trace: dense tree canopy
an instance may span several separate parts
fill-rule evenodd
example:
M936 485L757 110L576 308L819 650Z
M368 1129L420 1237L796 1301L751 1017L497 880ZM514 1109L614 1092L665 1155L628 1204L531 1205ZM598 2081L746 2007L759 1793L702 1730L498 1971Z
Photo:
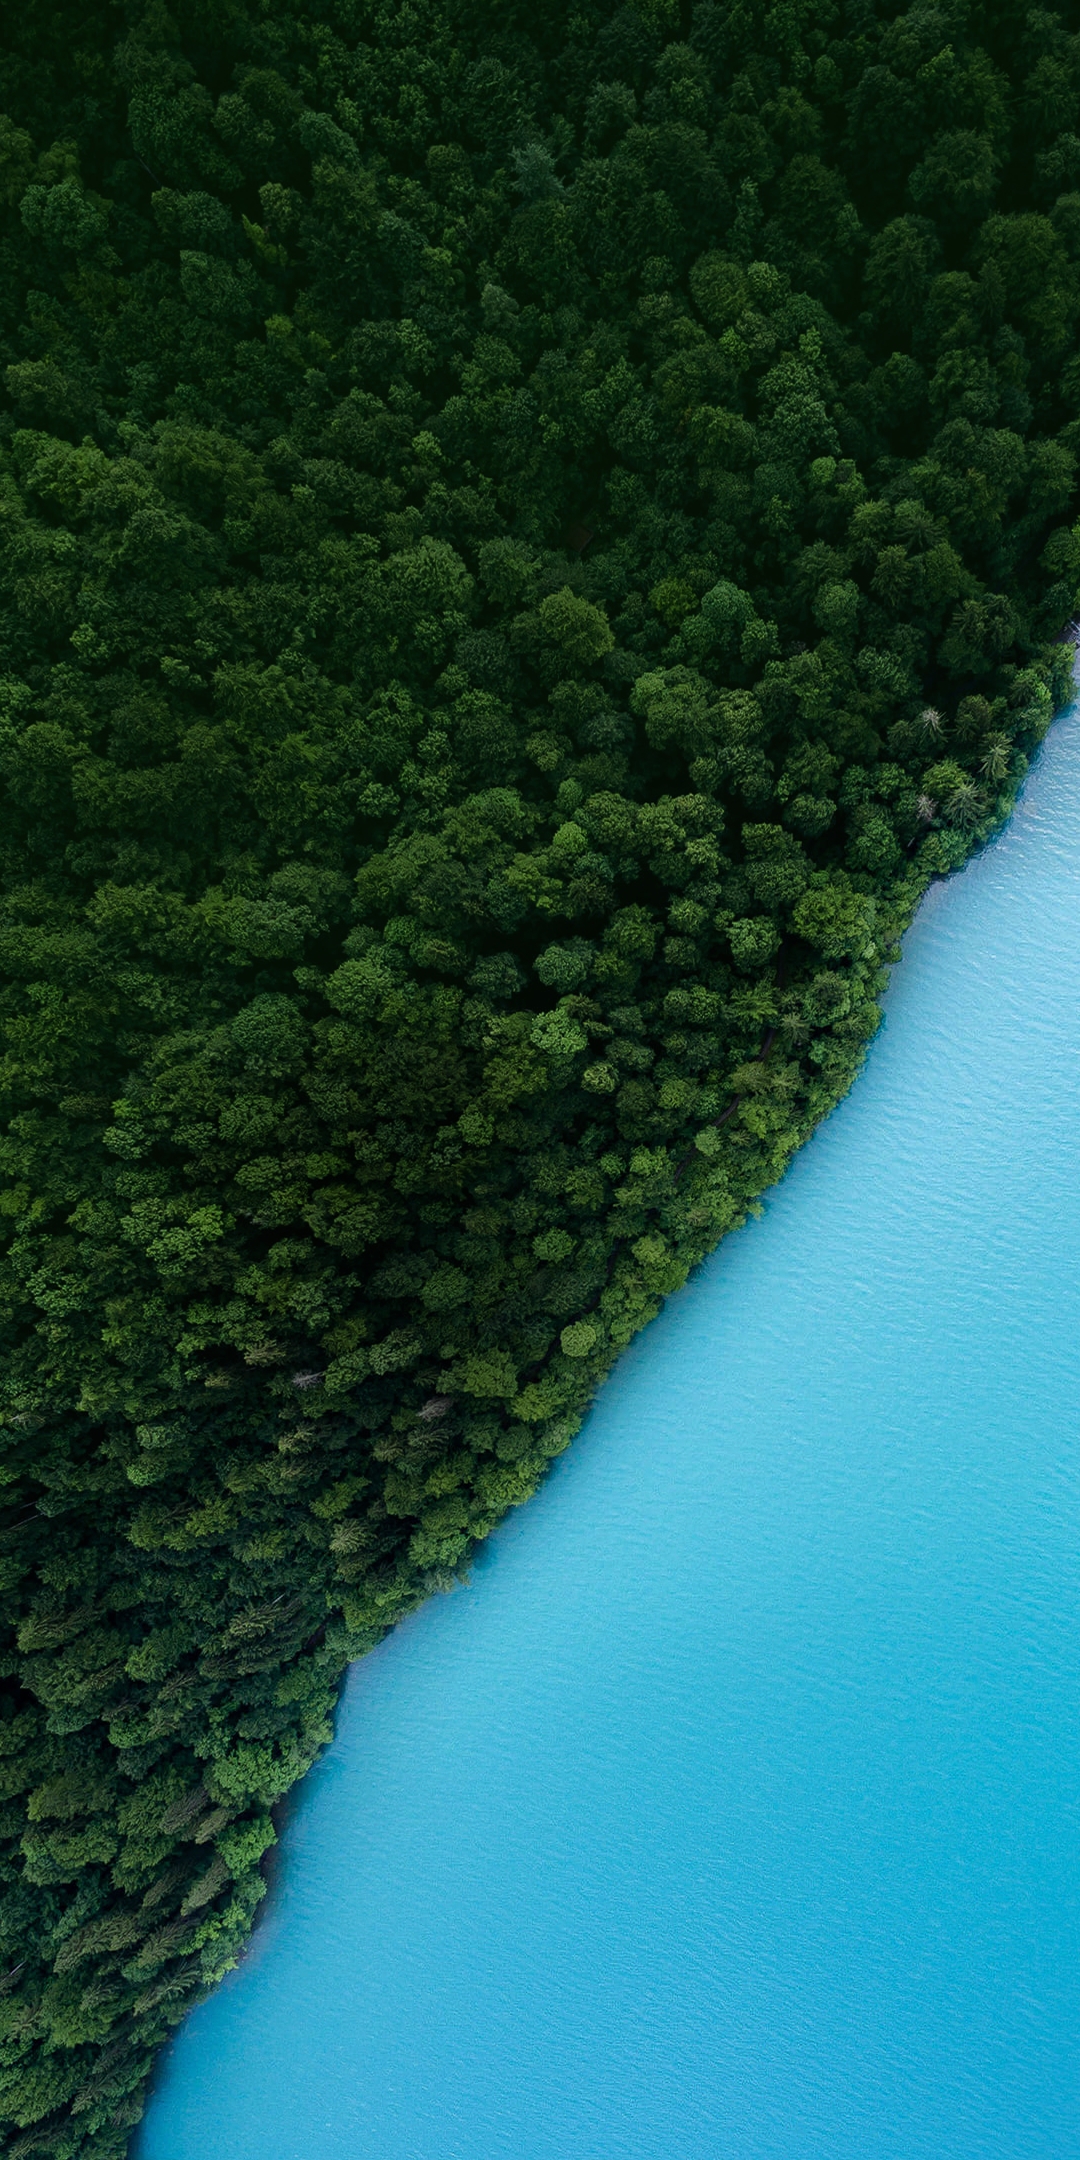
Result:
M1080 6L897 0L311 0L50 0L6 15L0 59L0 1014L3 1099L0 1270L0 2108L12 2155L119 2160L161 2038L239 1952L259 1896L272 1807L323 1745L342 1667L455 1570L567 1443L611 1358L771 1181L856 1072L895 943L929 879L956 866L1005 813L1067 680L1080 567L1074 496L1080 433Z

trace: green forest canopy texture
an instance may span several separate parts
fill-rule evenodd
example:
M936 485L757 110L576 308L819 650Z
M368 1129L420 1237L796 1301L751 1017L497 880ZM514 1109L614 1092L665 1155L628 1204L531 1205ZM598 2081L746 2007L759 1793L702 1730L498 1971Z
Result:
M1080 566L1074 498L1080 415L1080 6L815 0L311 0L87 0L6 10L0 58L0 611L0 1017L3 1026L0 2097L9 2155L120 2156L158 2044L244 1945L276 1802L324 1745L343 1666L466 1563L471 1544L536 1487L617 1351L772 1180L856 1073L896 941L930 878L955 867L1004 815L1067 681Z

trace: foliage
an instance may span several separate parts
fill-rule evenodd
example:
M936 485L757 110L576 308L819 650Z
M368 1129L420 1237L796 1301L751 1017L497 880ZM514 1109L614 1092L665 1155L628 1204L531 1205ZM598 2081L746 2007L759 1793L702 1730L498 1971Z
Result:
M1080 38L1073 4L1030 13L1008 1L722 0L459 5L457 0L180 0L89 0L9 13L3 34L0 491L0 1020L3 1024L0 2089L12 2154L102 2160L122 2154L155 2049L193 1997L236 1960L258 1899L273 1806L323 1745L343 1665L467 1563L470 1546L536 1487L617 1351L772 1180L856 1073L897 938L930 878L954 868L1006 812L1066 680L1080 563L1073 497L1080 428Z

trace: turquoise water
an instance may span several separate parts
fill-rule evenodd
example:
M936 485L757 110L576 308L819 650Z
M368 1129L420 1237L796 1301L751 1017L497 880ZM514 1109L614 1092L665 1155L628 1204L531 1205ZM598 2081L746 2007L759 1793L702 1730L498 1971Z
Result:
M1080 2129L1080 718L1056 727L1011 828L965 875L929 895L889 991L887 1022L854 1093L805 1150L758 1222L731 1239L624 1359L546 1489L491 1540L468 1587L431 1603L351 1675L334 1747L309 1779L289 1826L276 1883L247 1961L185 2025L166 2061L137 2151L154 2160L1077 2160Z

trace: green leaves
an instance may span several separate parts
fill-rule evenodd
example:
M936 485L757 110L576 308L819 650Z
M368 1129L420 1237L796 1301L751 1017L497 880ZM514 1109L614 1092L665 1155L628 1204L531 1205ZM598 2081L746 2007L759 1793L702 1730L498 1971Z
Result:
M108 206L103 202L88 196L78 178L68 177L48 187L35 185L28 188L20 204L21 221L32 238L42 242L51 253L83 255L93 251L108 229Z
M716 250L712 250L698 259L689 272L690 289L698 309L711 329L721 330L737 320L747 303L748 291L743 268L730 257Z
M648 739L657 750L676 746L688 760L707 751L717 731L717 718L709 703L709 686L697 671L680 666L672 669L656 671L640 676L635 683L630 708L644 718Z
M840 877L835 876L830 880L816 879L795 906L792 919L796 932L827 959L860 958L872 953L877 914L872 901L848 889Z
M544 633L571 664L581 668L603 658L614 647L614 637L603 610L564 586L560 591L548 595L539 605L539 617Z

